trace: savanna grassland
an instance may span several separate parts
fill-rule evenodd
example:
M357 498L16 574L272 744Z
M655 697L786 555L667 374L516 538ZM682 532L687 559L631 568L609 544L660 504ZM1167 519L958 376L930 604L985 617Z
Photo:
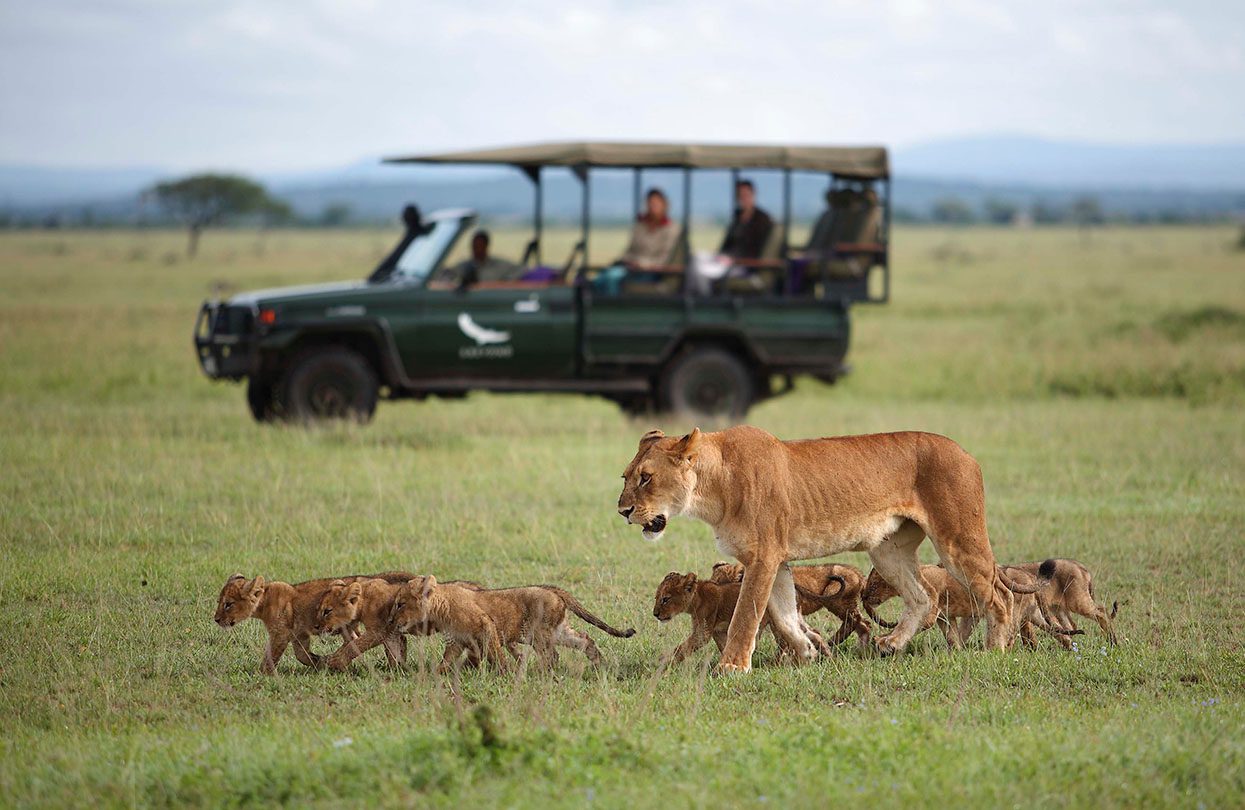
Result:
M182 259L182 233L0 233L0 774L0 806L358 805L583 806L815 805L1048 807L1241 806L1245 801L1245 263L1231 228L1070 230L898 229L892 304L856 308L851 375L834 388L804 379L791 395L758 406L749 420L786 438L915 428L949 434L980 459L986 477L991 538L1002 561L1074 556L1092 568L1100 600L1121 602L1116 649L1092 625L1071 654L1044 638L1037 652L984 653L979 646L951 655L937 631L924 633L896 660L863 657L849 641L836 656L799 670L775 665L772 639L763 640L750 676L707 677L711 657L662 673L656 661L687 633L686 620L659 627L651 615L654 588L668 570L707 571L718 556L707 526L675 520L661 545L647 544L613 512L622 470L648 422L629 422L610 403L581 397L472 395L463 402L383 403L372 426L307 431L254 425L238 387L202 379L189 340L199 300L222 291L363 276L396 236L389 232L208 232L196 261ZM396 568L500 584L561 583L609 621L639 630L630 641L596 636L607 664L595 673L567 650L555 675L467 673L448 681L429 672L440 643L412 644L412 672L388 673L372 653L345 676L306 670L287 656L275 678L258 674L264 628L254 621L225 633L211 621L218 588L233 570L287 580ZM497 234L497 253L515 253L526 234ZM669 419L668 433L692 427Z

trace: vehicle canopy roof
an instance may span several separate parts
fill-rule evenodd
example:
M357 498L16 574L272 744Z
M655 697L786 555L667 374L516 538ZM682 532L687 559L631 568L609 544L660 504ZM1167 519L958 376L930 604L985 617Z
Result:
M404 163L508 164L530 170L545 166L572 166L639 168L754 168L828 172L845 177L865 179L881 179L889 176L888 156L885 147L873 146L846 147L626 142L560 142L386 158L385 163Z

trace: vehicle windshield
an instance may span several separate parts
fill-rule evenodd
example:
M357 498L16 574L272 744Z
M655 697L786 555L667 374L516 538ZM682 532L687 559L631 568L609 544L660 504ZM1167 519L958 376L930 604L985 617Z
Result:
M425 279L448 249L460 230L461 221L455 218L433 220L428 225L428 230L413 239L394 265L393 279L407 282L414 281L419 282Z

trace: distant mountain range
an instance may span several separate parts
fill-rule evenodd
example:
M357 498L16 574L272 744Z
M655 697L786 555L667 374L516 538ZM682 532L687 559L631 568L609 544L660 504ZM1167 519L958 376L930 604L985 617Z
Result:
M896 209L915 217L926 216L937 201L955 197L980 212L988 201L1003 201L1020 207L1065 206L1078 197L1092 194L1108 214L1135 217L1175 216L1201 218L1245 213L1245 144L1185 145L1109 145L1002 136L952 139L892 150ZM352 222L392 221L402 205L413 199L426 209L468 205L495 219L527 219L532 200L531 184L519 173L505 167L468 168L383 165L378 159L361 161L340 168L259 176L275 194L290 203L301 217L314 219L332 205L348 206ZM152 166L97 170L0 164L0 210L13 218L56 218L66 221L149 221L160 215L139 194L158 180L177 175ZM628 172L594 173L591 211L598 222L631 218L632 183ZM730 207L729 179L725 171L695 174L693 212L698 219L726 217ZM550 172L545 189L545 211L552 219L577 220L580 205L578 185L568 172ZM793 190L794 214L805 218L820 210L825 178L797 174ZM782 205L778 173L754 172L760 198L776 214ZM665 185L678 209L681 186L672 173L647 172L645 182Z

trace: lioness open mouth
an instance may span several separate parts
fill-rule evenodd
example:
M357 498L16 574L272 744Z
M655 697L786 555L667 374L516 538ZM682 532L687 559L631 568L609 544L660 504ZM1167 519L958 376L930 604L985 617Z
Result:
M643 531L652 534L660 534L666 528L667 518L663 515L658 515L649 522L643 525Z

